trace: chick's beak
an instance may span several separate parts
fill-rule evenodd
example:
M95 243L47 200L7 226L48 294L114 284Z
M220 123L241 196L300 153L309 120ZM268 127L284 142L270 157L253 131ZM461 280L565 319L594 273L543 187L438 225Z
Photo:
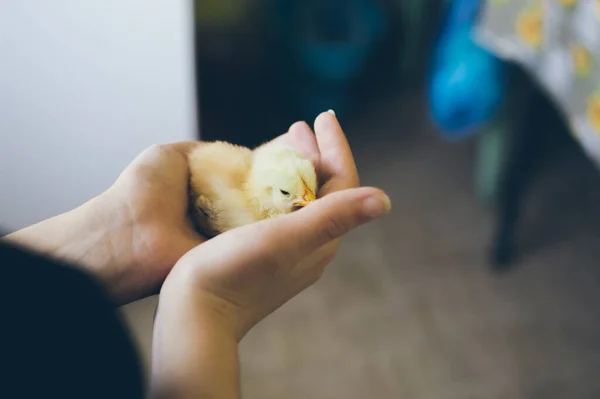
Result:
M310 190L305 190L302 201L298 201L294 204L295 206L304 207L316 200L316 195Z

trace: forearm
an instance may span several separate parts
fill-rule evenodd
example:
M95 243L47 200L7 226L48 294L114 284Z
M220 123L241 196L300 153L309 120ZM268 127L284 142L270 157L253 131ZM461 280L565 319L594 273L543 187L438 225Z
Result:
M123 278L119 273L121 263L127 262L128 254L118 249L123 245L114 245L118 241L123 241L123 220L118 213L108 209L109 203L103 196L95 198L75 209L43 221L3 237L2 240L13 243L59 260L63 260L78 266L94 275L105 284L106 288L113 293L120 292Z
M239 363L237 340L231 330L212 316L199 312L192 299L171 304L162 300L162 293L158 309L153 340L153 356L151 398L156 399L184 399L193 398L236 399L240 398Z
M95 221L98 216L89 211L99 199L95 198L89 202L73 210L40 222L8 235L3 239L55 258L68 260L75 263L102 264L107 262L105 251L96 251L97 245L102 245L106 235L105 228Z

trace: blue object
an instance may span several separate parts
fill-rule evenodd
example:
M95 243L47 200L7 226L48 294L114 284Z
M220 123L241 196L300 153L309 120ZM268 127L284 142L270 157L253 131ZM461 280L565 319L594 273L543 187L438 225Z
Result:
M350 85L362 72L375 44L384 34L387 27L386 15L376 1L372 0L274 0L271 17L274 30L281 47L293 66L292 70L286 69L287 79L282 79L282 83L297 101L300 108L311 114L329 108L335 108L339 116L343 114L348 101L348 92Z
M279 33L285 35L285 41L296 58L304 68L316 77L336 81L348 80L357 76L365 62L374 42L384 34L386 19L380 7L371 0L330 0L326 2L319 0L279 0L277 4L277 19L279 23Z
M473 29L481 0L453 0L449 7L446 20L434 51L434 60L429 85L430 112L433 120L447 139L454 140L460 139L475 133L479 127L493 118L505 95L506 81L506 64L491 53L478 45L472 38Z

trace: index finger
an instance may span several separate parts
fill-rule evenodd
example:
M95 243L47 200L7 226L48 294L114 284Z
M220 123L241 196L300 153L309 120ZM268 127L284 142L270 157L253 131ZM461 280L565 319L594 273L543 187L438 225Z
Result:
M320 167L323 179L326 182L322 189L325 194L332 192L359 186L359 177L351 150L349 144L333 111L329 111L320 114L315 121L315 132L321 156L321 160Z
M265 146L274 145L279 145L292 148L299 152L306 157L318 168L320 155L315 136L310 127L304 122L296 122L289 128L287 132L266 143Z

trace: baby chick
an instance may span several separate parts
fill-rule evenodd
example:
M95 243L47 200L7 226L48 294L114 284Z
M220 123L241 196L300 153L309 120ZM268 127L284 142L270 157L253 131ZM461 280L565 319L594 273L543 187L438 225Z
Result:
M208 143L204 143L189 154L190 182L192 209L192 218L197 226L205 235L212 237L228 230L264 219L271 218L288 213L308 205L316 199L317 187L317 179L313 163L292 148L272 144L259 147L253 151L248 148L220 141Z

